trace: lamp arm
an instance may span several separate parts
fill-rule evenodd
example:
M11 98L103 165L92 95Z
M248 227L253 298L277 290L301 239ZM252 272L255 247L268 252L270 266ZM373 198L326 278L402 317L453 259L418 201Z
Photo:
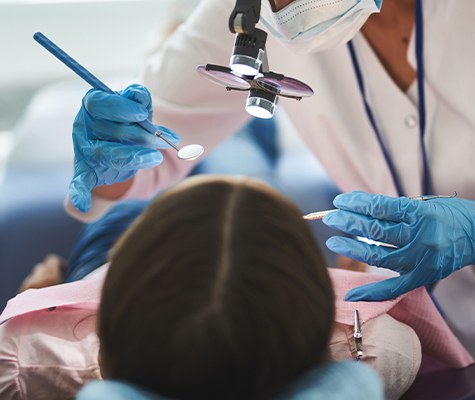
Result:
M258 22L260 17L261 4L261 0L236 0L235 6L229 18L229 28L232 33L243 33L251 35L254 31L255 26Z

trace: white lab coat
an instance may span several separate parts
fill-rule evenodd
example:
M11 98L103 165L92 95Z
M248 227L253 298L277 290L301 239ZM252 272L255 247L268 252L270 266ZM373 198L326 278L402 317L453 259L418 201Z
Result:
M315 95L300 101L282 98L278 106L283 108L308 147L318 158L342 191L361 190L389 195L397 195L389 170L366 113L346 44L323 52L302 56L294 54L283 44L269 35L266 47L271 70L303 81L314 89ZM425 83L427 116L425 140L434 194L452 194L455 190L459 197L475 199L475 24L475 0L455 0L433 1L425 0L424 4L424 37ZM209 151L234 132L250 118L244 109L246 93L230 92L200 76L195 70L197 65L209 63L228 65L234 39L226 24L236 0L203 0L190 17L164 45L150 55L143 71L143 83L152 91L155 121L176 131L182 138L181 144L200 143ZM416 82L404 94L388 75L362 35L358 34L354 40L356 51L363 73L370 104L407 197L422 194L421 182L422 170L418 123L417 92ZM174 151L164 151L164 163L154 169L138 172L136 181L126 197L150 196L187 174L193 164L177 160ZM414 31L408 49L408 60L415 68ZM94 206L89 215L102 213L106 203L93 199Z

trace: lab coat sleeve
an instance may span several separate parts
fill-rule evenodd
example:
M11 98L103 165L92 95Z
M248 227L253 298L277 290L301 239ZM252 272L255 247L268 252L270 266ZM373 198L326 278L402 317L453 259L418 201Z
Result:
M196 143L203 145L205 149L204 155L194 162L182 161L178 159L174 150L163 150L164 160L158 167L137 172L133 185L122 199L141 198L150 198L161 190L185 177L196 163L208 155L221 142L239 130L250 118L245 111L246 92L229 91L199 75L195 67L208 63L228 66L235 38L228 28L228 18L234 6L234 0L203 0L194 10L189 18L166 40L158 36L152 42L141 73L141 82L151 91L153 102L154 122L174 130L181 137L180 146ZM89 221L99 218L115 203L93 195L93 202L91 210L84 214L75 209L67 198L65 206L66 210L78 220Z
M235 37L228 29L228 18L234 6L235 0L203 0L191 15L162 46L157 46L149 53L142 74L143 83L152 93L154 109L154 121L158 124L167 126L177 132L181 138L180 146L196 143L205 146L205 155L209 154L223 140L234 133L250 118L245 111L246 92L228 91L223 87L211 82L197 73L196 66L209 63L228 66ZM183 177L190 171L193 163L179 161L173 151L165 151L163 164L154 169L155 177L152 181L156 191Z

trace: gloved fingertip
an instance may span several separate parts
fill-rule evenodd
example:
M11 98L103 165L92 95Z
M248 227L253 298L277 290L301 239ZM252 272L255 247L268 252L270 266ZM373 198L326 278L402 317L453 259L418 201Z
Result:
M91 201L89 200L84 199L77 195L70 195L70 199L73 206L79 211L84 213L89 211L91 207Z
M335 220L335 216L336 212L331 212L327 214L322 218L322 221L325 225L330 226L331 226L332 222Z
M131 83L123 90L137 90L141 91L148 92L148 89L144 86L138 83Z
M364 297L359 291L353 289L349 291L348 291L345 296L344 299L345 301L354 302L361 301L365 300Z
M164 126L158 125L157 124L157 129L163 134L165 134L168 140L169 140L176 145L179 144L180 138L178 134L177 134L172 130Z
M137 83L133 83L129 85L119 93L136 93L138 92L150 96L150 92L149 91L144 85Z
M356 200L360 200L363 196L364 199L368 194L367 192L361 191L354 191L350 192L342 193L335 197L333 203L336 208L345 209L351 209L353 208L353 204Z
M94 88L90 88L83 97L83 101L84 100L88 98L91 98L92 96L101 95L105 92L104 91Z
M328 239L327 240L325 244L331 250L337 252L341 250L343 246L343 244L340 236L333 236Z
M149 118L149 112L146 107L139 102L116 93L113 94L100 91L95 91L85 96L83 100L83 106L93 118L98 118L119 123L124 122L131 123L144 121Z
M82 104L85 106L86 110L89 110L90 108L95 106L111 96L115 96L115 93L113 94L106 92L102 90L93 88L87 91L82 100Z
M335 207L340 208L345 207L354 196L354 195L359 192L354 191L353 192L343 193L339 194L334 198L333 203Z
M342 199L342 195L343 196L346 194L344 193L340 193L342 194L338 194L333 200L333 205L338 208L338 204L341 203Z
M125 89L119 92L119 94L126 98L134 101L139 103L145 107L149 107L152 101L150 92L148 90L145 86L136 83L130 85Z
M92 203L92 197L90 192L88 191L81 190L81 188L78 188L77 182L73 179L70 185L69 192L69 196L71 204L78 210L84 213L89 211L91 207Z
M151 149L142 149L137 155L137 165L141 168L148 168L156 166L162 163L163 161L163 156L161 152L157 150Z
M387 291L378 287L381 282L363 286L358 288L352 289L345 294L345 301L349 301L353 302L364 301L370 302L383 301L397 297L398 295L393 296L388 294Z

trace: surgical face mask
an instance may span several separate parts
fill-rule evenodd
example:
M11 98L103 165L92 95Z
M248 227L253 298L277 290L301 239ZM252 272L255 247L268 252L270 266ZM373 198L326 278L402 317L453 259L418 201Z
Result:
M306 54L327 49L347 42L356 34L370 15L380 10L382 0L296 0L277 12L273 12L268 0L262 0L262 7L260 20L270 34L284 42L294 51L299 54Z

